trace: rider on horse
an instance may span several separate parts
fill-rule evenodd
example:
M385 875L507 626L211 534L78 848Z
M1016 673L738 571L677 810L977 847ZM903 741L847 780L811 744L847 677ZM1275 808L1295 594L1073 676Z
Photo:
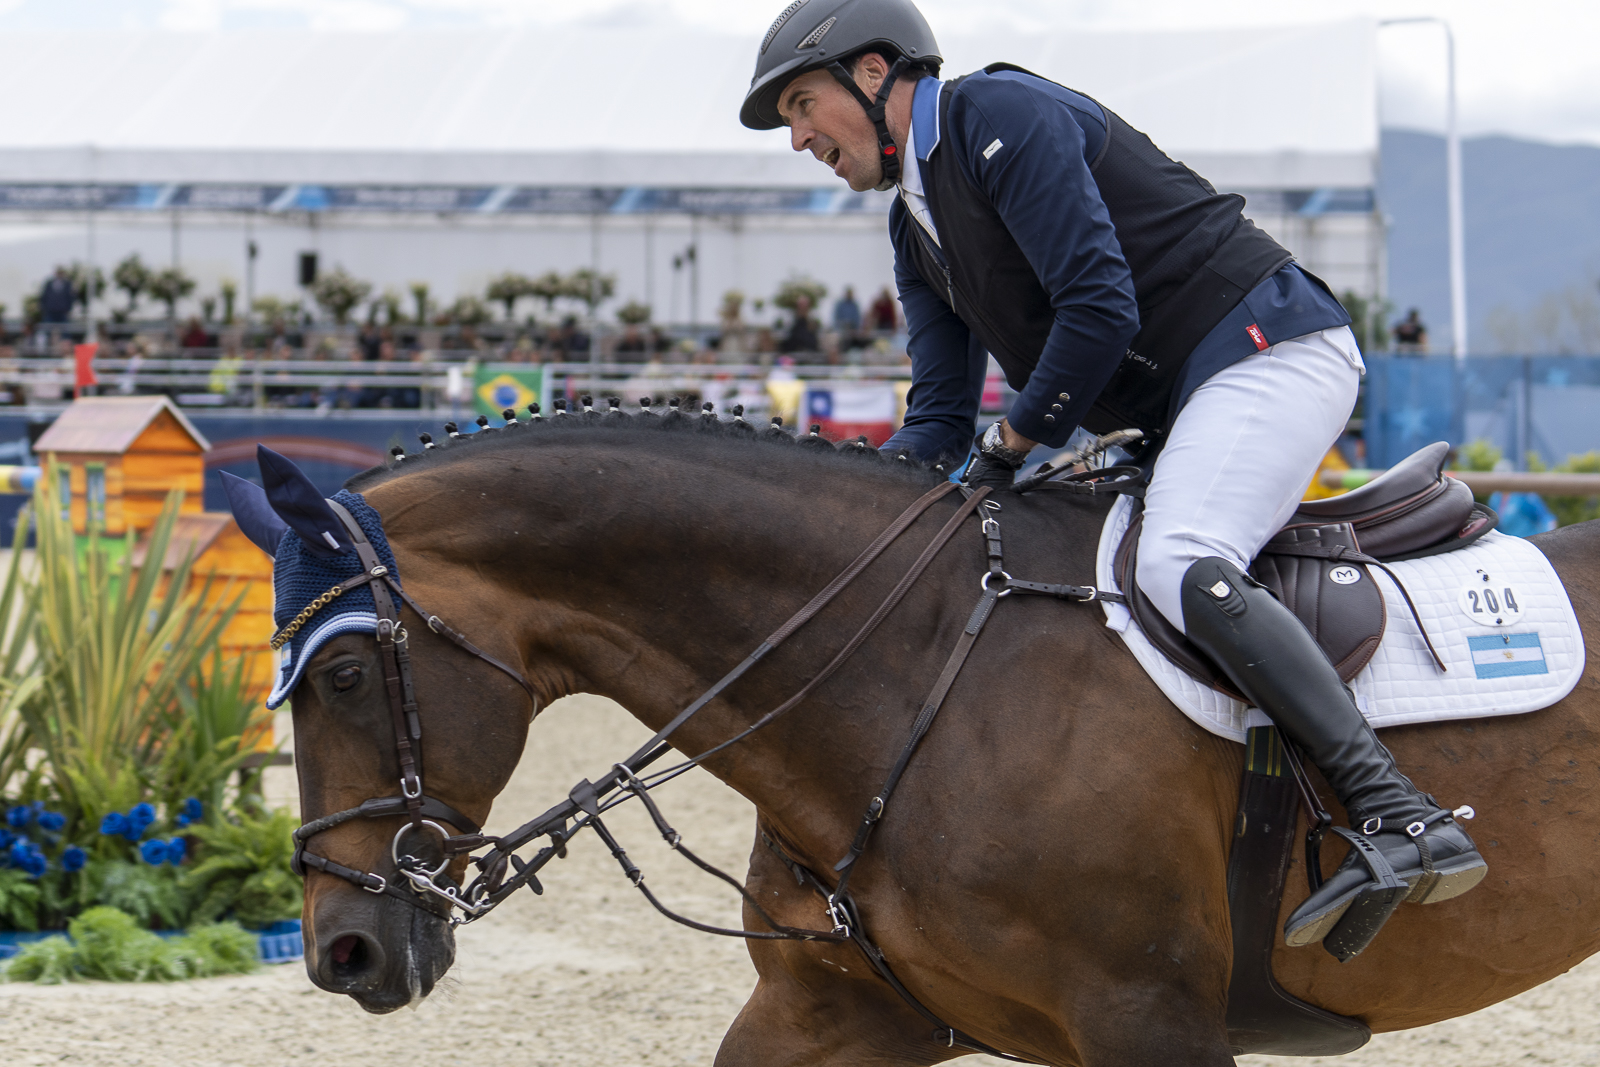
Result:
M1258 551L1294 512L1321 459L1345 427L1364 367L1345 311L1325 286L1241 213L1243 197L1222 194L1094 99L1004 63L952 81L939 81L940 49L911 0L793 0L766 33L740 119L753 130L789 126L794 150L811 152L856 190L897 190L889 221L900 297L908 322L913 377L904 425L883 447L930 461L967 456L990 353L1019 393L1007 415L984 433L964 476L967 483L1005 490L1033 447L1062 448L1080 425L1095 432L1140 427L1160 453L1146 492L1136 580L1147 598L1318 766L1364 841L1381 852L1420 903L1446 900L1476 886L1487 866L1452 814L1402 775L1305 626L1245 572ZM1353 848L1340 867L1287 921L1290 946L1322 940L1372 879Z

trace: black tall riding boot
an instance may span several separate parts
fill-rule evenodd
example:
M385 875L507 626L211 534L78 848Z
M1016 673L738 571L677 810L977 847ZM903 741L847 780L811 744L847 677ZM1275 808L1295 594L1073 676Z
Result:
M1339 868L1289 919L1284 930L1289 946L1308 945L1333 933L1353 901L1374 885L1385 859L1408 891L1393 890L1377 907L1368 899L1346 926L1326 946L1343 960L1360 951L1402 899L1417 903L1441 902L1470 890L1485 876L1487 866L1459 822L1400 772L1327 659L1300 620L1264 587L1218 556L1195 562L1184 576L1181 600L1187 638L1215 661L1242 691L1323 773L1360 838ZM1374 846L1381 856L1375 865L1357 854Z

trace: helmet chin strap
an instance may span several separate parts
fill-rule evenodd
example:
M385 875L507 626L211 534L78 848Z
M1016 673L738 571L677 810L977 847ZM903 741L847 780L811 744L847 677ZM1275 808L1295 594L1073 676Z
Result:
M891 92L898 78L911 64L902 55L893 64L884 79L874 100L866 95L843 65L835 60L825 68L849 91L856 97L875 127L879 141L882 178L875 188L880 191L890 189L898 182L902 167L899 150L891 135L886 122L886 106Z

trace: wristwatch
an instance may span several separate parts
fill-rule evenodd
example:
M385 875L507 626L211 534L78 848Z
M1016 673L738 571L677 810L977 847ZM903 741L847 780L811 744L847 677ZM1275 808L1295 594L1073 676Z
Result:
M994 462L1014 471L1021 468L1026 461L1027 452L1010 448L1003 444L1000 420L990 425L982 437L979 446L980 453Z

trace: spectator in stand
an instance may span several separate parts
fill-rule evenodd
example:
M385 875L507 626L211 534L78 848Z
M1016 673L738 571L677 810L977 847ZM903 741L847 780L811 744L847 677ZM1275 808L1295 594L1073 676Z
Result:
M614 351L616 361L631 363L644 362L650 345L637 323L629 323L625 327L622 337L618 339Z
M179 342L181 347L185 349L202 349L213 347L211 337L205 329L198 317L192 317L188 321Z
M383 342L383 337L374 323L369 322L364 325L357 338L357 344L360 356L363 361L380 361Z
M1406 318L1392 329L1397 351L1404 354L1422 354L1426 352L1428 343L1426 326L1420 319L1420 314L1418 308L1410 308Z
M852 334L860 329L862 319L860 307L856 300L851 286L846 286L841 297L836 301L833 311L833 328L843 334Z
M873 303L868 314L867 328L876 332L895 332L899 325L899 314L898 303L889 288L885 286Z
M853 287L847 286L842 295L835 303L832 316L833 328L837 335L839 350L847 351L861 347L866 343L861 334L862 317L860 307L854 295Z
M47 280L41 290L39 301L40 321L47 326L68 323L77 298L75 288L69 275L65 268L57 266L52 277ZM60 333L56 329L51 334Z
M578 329L576 317L570 315L564 318L559 329L551 338L551 345L556 362L577 361L587 358L590 347L590 340L587 334Z
M810 317L812 304L809 296L802 294L796 297L793 320L788 331L780 345L780 351L786 354L818 353L820 348L816 325Z

